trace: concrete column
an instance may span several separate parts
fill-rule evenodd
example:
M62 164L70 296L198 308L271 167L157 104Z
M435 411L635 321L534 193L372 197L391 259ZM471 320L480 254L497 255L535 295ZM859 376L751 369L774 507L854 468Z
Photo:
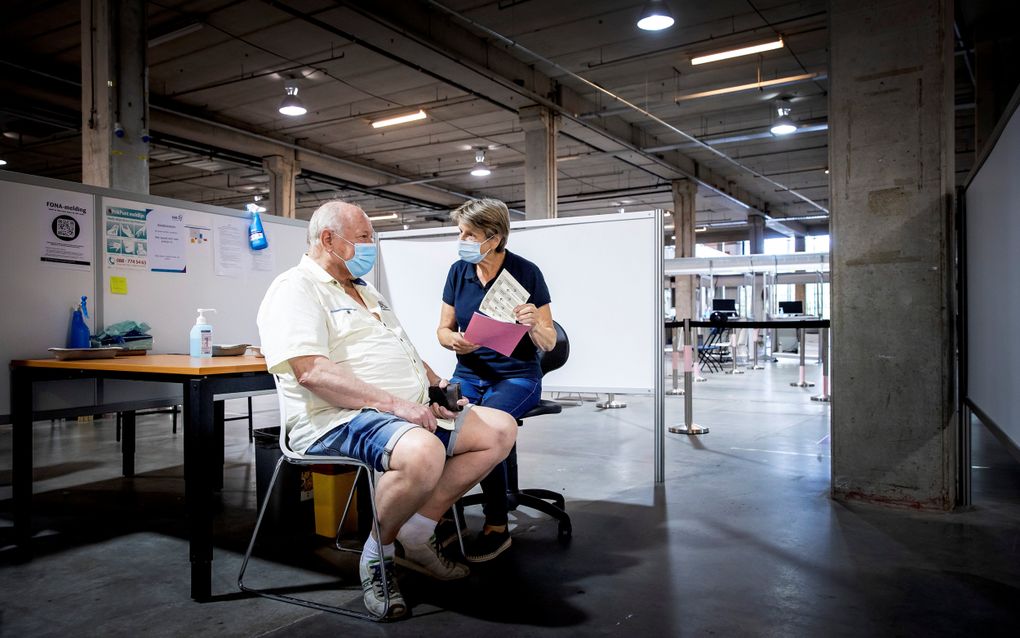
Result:
M296 210L295 180L300 171L299 163L295 158L295 152L291 151L285 155L275 155L262 158L264 168L270 175L270 192L267 213L283 217L296 218Z
M674 238L676 258L695 257L695 225L697 184L691 180L683 179L672 181ZM675 276L674 297L677 320L694 317L696 284L694 276Z
M553 218L557 216L556 138L559 126L559 117L546 107L538 106L520 108L519 119L525 134L525 212L527 219Z
M794 238L794 251L801 253L806 251L806 237L803 235L796 235ZM795 294L794 299L803 303L806 302L806 284L795 284Z
M832 0L830 7L830 154L832 218L832 377L838 380L832 410L832 496L841 499L856 499L934 509L953 508L957 475L953 339L951 328L951 215L954 178L952 0Z
M141 193L149 192L148 142L143 139L148 127L146 4L145 0L82 0L81 8L82 106L82 183Z
M749 229L749 254L764 254L765 222L764 216L753 213L748 215Z

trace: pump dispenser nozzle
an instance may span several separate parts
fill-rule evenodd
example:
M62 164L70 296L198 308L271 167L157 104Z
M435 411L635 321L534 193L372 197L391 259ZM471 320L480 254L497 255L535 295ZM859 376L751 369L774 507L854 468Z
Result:
M196 320L196 324L200 325L204 325L209 323L203 313L209 312L216 313L216 309L208 308L206 309L198 308L197 311L199 314Z

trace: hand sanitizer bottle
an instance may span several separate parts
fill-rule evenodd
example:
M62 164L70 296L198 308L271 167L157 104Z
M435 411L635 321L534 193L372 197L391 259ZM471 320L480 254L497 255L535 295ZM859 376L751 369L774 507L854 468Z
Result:
M212 325L207 320L203 313L210 312L216 313L216 309L202 309L197 309L198 315L196 322L190 332L190 349L189 353L191 357L212 357Z
M247 208L251 215L249 227L249 239L251 250L261 250L267 248L268 244L265 234L264 228L259 214L260 210L266 210L256 204L248 204Z

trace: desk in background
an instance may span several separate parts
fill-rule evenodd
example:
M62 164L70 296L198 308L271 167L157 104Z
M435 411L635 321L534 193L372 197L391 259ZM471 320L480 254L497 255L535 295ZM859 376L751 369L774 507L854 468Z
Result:
M87 378L180 383L183 390L184 462L185 493L191 566L191 596L197 600L207 600L211 594L212 565L213 491L222 487L223 444L223 401L215 397L226 395L251 395L275 389L273 377L268 373L264 359L251 356L223 357L201 359L180 355L147 355L138 357L71 361L48 359L17 360L11 362L11 419L13 427L13 491L15 539L24 548L30 543L32 535L33 457L33 384L44 381ZM131 476L134 471L134 412L129 412L124 417L124 475Z

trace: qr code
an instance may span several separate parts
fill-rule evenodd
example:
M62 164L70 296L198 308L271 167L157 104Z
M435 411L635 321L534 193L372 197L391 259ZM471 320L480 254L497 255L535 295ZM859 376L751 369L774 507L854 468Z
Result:
M66 218L57 218L55 225L55 232L58 237L65 238L75 238L77 229L76 228L77 225L74 219Z

